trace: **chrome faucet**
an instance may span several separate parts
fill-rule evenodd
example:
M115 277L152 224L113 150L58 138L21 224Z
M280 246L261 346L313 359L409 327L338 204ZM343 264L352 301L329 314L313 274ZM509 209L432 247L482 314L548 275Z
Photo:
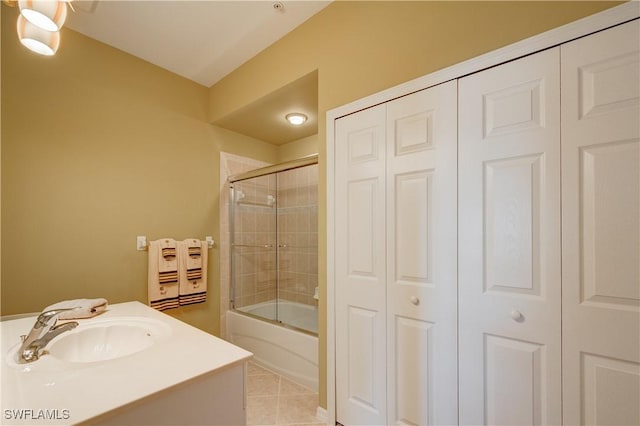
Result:
M22 344L18 352L18 363L22 364L32 362L37 360L48 343L57 336L66 331L71 330L77 326L78 322L73 321L58 325L56 325L59 316L65 312L77 308L69 308L65 309L57 309L44 312L40 314L31 330L27 336L21 336L23 340Z

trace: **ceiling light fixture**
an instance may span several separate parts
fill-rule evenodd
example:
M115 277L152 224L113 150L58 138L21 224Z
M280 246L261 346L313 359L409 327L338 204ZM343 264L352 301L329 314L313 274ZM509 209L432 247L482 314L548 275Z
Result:
M18 4L22 16L31 23L47 31L53 32L61 29L65 21L67 13L67 9L66 2L62 1L42 0L19 0Z
M305 122L306 122L308 118L305 114L299 113L291 113L286 115L286 120L291 124L297 126L301 125Z
M27 48L36 53L47 56L51 56L55 54L60 44L60 35L58 31L46 31L25 19L23 15L19 15L17 23L17 30L20 41Z
M67 14L67 4L74 11L75 11L71 3L74 0L2 0L3 3L11 7L19 6L20 14L17 23L17 30L20 42L26 47L32 51L41 55L50 56L55 54L60 44L60 30L64 24Z

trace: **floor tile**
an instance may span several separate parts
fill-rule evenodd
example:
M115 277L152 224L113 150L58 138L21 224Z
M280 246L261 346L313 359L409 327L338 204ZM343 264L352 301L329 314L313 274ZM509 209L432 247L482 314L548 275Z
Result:
M278 396L273 396L263 397L247 397L247 425L276 425L277 405Z
M316 417L318 402L318 395L313 391L254 363L250 361L248 365L247 392L247 424L253 426L315 426L324 425Z
M276 396L278 395L280 380L280 376L272 373L266 374L247 376L248 387L247 394L249 396Z
M317 407L318 397L314 394L307 395L292 395L280 396L278 401L277 422L279 424L312 423L317 420L315 416Z

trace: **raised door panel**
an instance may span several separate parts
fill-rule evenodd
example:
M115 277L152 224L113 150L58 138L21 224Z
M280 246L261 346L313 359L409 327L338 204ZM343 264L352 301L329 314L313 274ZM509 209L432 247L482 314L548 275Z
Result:
M380 192L378 187L380 183L379 178L368 178L347 183L347 225L347 253L346 262L349 276L362 278L364 283L368 277L373 285L377 285L375 240L378 232L376 228L376 208L380 201L376 199Z
M553 49L459 79L459 354L460 424L561 424L560 243L560 198L559 49Z
M376 335L376 323L380 314L376 311L350 306L348 310L348 317L346 327L348 350L348 376L343 377L347 382L347 395L350 401L355 402L374 413L379 411L385 402L380 400L381 395L376 390L377 381L383 378L376 369L380 367L375 353L376 343L382 336Z
M523 294L540 295L540 237L541 213L542 166L543 160L540 154L484 162L484 226L485 230L484 247L485 292L513 292Z
M434 408L430 396L437 391L433 380L429 380L433 370L434 332L433 323L395 316L395 325L394 340L391 345L395 353L394 359L396 360L393 373L395 380L395 388L389 392L389 396L394 398L393 403L395 418L393 424L404 425L425 425L434 423Z
M580 365L582 385L583 389L581 398L582 414L582 423L589 425L640 425L640 409L638 405L640 398L640 363L619 360L591 354L582 353Z
M640 423L640 244L640 37L640 26L638 20L562 45L562 174L563 350L563 413L565 424L585 424L604 425Z
M336 120L336 209L335 214L336 238L335 245L336 263L335 267L336 297L336 392L337 420L344 424L384 424L386 417L386 334L385 195L385 106L379 106Z
M591 304L605 304L618 305L622 308L640 306L639 266L640 252L639 200L640 194L640 144L637 139L609 143L581 148L580 159L581 176L579 185L582 198L579 208L582 216L582 235L580 247L583 259L581 269L582 279L581 302Z
M486 375L485 390L485 416L484 423L491 425L529 425L542 424L541 420L544 409L545 399L543 394L545 387L543 371L545 360L545 346L535 343L485 334L484 339L484 370Z
M394 282L401 285L429 285L432 280L430 276L433 266L432 258L432 236L433 230L431 229L433 210L433 204L430 198L432 191L432 176L433 170L397 175L394 185L396 194L395 201L395 207L396 227L394 260L395 270Z
M456 140L457 90L455 82L448 82L387 103L387 294L388 424L408 425L457 424L457 324L456 299L457 295L456 268Z

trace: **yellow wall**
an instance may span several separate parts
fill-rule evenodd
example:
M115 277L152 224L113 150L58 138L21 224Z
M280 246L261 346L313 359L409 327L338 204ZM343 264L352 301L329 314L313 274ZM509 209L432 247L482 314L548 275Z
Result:
M2 153L2 121L0 118L0 188L2 187ZM2 246L0 243L0 289L1 291L2 273L2 261L1 263L2 256L1 254L2 250ZM0 224L2 223L1 195L0 196ZM0 54L0 81L1 83L2 71L1 73L2 63L2 59ZM2 7L0 7L0 23L2 18ZM2 228L0 225L0 241L1 241L2 237ZM2 42L2 35L0 30L0 47ZM2 116L2 107L0 102L0 117ZM1 99L2 89L0 83L0 97ZM0 311L1 313L1 306ZM1 297L0 300L1 303ZM1 194L1 189L0 193Z
M319 77L318 134L320 196L319 207L320 361L320 405L326 407L326 254L325 141L326 111L385 89L487 52L613 6L620 2L481 2L389 1L385 2L337 1L239 68L211 88L209 118L215 121L316 69Z
M280 163L297 159L306 156L318 153L318 135L316 134L287 143L279 146L277 152L277 162Z
M147 252L135 251L136 235L145 235L150 239L169 237L180 239L210 235L219 240L218 220L219 154L222 150L271 162L277 159L276 147L210 125L207 121L208 89L66 28L62 31L62 46L55 57L49 58L33 54L20 45L15 34L17 11L2 4L2 170L2 268L1 311L3 315L39 311L47 305L64 299L87 297L105 297L112 303L134 300L146 302ZM210 332L217 332L219 327L219 257L217 247L210 251L209 296L206 303L167 312Z

